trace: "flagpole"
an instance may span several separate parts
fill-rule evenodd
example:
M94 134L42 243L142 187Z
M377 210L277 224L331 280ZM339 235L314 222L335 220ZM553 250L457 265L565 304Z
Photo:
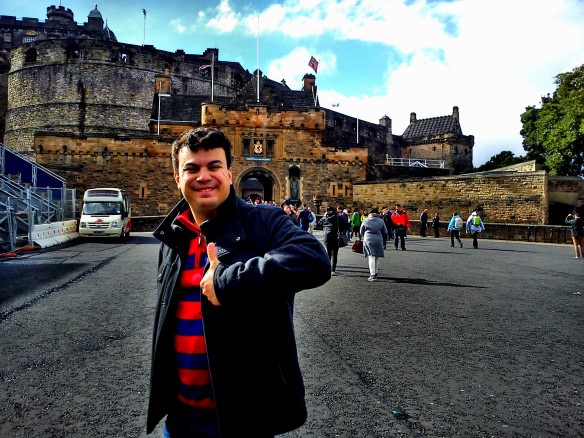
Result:
M211 102L214 102L214 62L215 60L214 55L214 51L212 54L211 74Z
M147 12L144 8L143 11L144 18L143 35L143 42L142 46L144 46L145 42L146 22L146 16Z
M257 55L257 66L256 70L257 82L257 93L256 100L258 104L260 101L260 89L259 91L260 86L260 82L259 63L259 34L260 30L259 29L259 14L257 17L257 49L256 47Z
M357 124L356 135L357 136L356 139L356 143L359 144L359 118L356 119Z

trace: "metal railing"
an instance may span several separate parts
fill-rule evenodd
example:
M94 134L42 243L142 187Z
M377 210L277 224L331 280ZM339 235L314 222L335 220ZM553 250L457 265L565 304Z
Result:
M385 161L383 165L395 166L410 167L436 168L440 168L442 169L446 168L446 164L445 160L430 159L412 158L397 158L386 155Z
M54 222L60 222L76 217L76 189L67 189L65 179L14 151L0 143L0 246L4 249L14 249L18 241L27 241L28 245L32 245L32 226ZM37 187L37 183L53 185L44 187Z

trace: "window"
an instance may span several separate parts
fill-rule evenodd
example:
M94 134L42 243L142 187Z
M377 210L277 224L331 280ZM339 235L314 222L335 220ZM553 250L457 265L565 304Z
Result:
M27 43L34 42L36 40L36 36L25 36L23 39L23 43Z
M273 136L269 135L264 138L263 134L253 134L244 135L242 139L242 156L261 158L259 157L273 157L275 152L275 137Z
M242 155L247 156L249 156L250 152L250 144L251 140L248 138L244 138L242 142Z
M25 58L25 62L28 63L32 63L36 62L37 58L37 50L33 48L26 50Z

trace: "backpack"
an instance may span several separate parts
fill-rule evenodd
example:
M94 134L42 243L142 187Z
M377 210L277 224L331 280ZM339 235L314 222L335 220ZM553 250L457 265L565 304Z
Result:
M463 226L463 222L461 217L459 216L458 216L455 218L454 225L456 229L461 229Z
M473 218L473 224L476 226L480 226L481 222L481 220L479 216L477 215L476 214Z

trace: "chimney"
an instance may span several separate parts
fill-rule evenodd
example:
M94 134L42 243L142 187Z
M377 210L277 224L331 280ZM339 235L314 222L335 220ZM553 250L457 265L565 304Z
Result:
M311 74L305 74L303 78L303 86L302 91L313 94L313 87L315 87L315 76Z
M458 106L454 106L452 115L458 122L459 120L459 108Z
M416 122L417 121L416 117L416 113L415 112L411 112L410 115L410 124L412 124Z

